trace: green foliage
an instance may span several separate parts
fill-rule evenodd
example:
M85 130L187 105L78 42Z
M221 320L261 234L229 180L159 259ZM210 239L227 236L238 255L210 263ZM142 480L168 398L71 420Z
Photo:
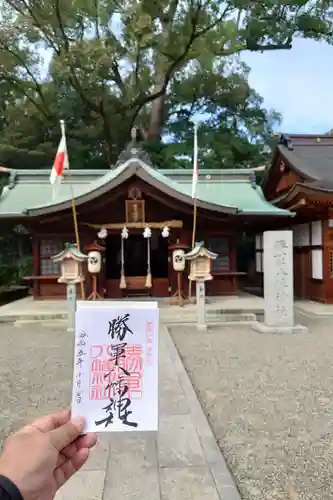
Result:
M167 125L168 131L172 136L176 145L172 147L176 154L186 155L193 150L193 126L191 122L199 114L207 117L198 130L200 154L199 158L205 168L234 168L259 165L266 162L271 149L270 145L273 125L280 121L280 116L274 112L268 112L262 108L262 99L249 86L246 79L247 66L238 64L228 76L224 76L224 68L220 66L211 71L198 68L192 75L190 85L184 84L182 80L176 81L172 87L171 108L173 112ZM191 166L189 161L186 166Z
M0 263L0 287L6 286L17 283L17 267L9 264Z
M22 284L24 276L32 275L33 263L30 238L23 226L14 226L11 222L5 221L1 221L0 246L0 287Z
M22 279L26 276L32 276L32 258L27 257L22 261L18 261L15 263L8 263L0 262L0 288L7 287L13 285L18 285L25 284Z
M128 141L133 124L139 128L140 136L160 166L188 166L192 149L191 120L199 112L205 119L200 131L203 148L201 155L206 166L243 166L265 160L267 154L265 150L272 127L279 117L262 109L261 98L247 85L247 68L237 63L237 56L244 50L264 51L290 48L294 37L301 36L332 41L332 2L328 0L264 0L256 2L245 0L233 0L221 3L217 0L125 0L121 3L117 0L3 0L0 27L0 164L18 168L37 168L51 163L59 140L59 119L65 119L72 167L102 168L114 162ZM161 143L162 136L169 139Z
M22 279L26 276L31 276L31 266L27 267L17 266L14 264L8 264L0 263L0 301L2 304L4 299L6 303L11 298L5 299L2 292L8 292L12 290L23 288L28 286L27 282ZM22 297L21 293L19 296L16 296L15 300Z

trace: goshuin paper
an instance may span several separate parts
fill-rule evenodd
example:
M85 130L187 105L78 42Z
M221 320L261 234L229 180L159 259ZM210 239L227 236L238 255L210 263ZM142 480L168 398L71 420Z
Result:
M72 416L85 416L86 422L85 432L122 431L156 431L158 426L158 310L156 302L129 303L119 302L78 302L75 330L75 345L72 408Z

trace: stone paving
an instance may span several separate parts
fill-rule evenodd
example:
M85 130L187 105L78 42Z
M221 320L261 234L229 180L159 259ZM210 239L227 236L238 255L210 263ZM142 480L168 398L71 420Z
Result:
M100 434L98 445L85 467L63 487L57 496L57 500L102 500L123 498L130 500L200 500L204 499L217 500L240 500L238 493L190 382L167 330L161 326L160 335L159 391L159 433L111 434Z
M333 344L333 322L331 318L319 319L308 319L304 317L296 319L308 326L308 333L288 335L259 334L247 326L225 326L212 328L205 333L183 326L171 329L171 333L222 451L234 475L243 500L329 500L333 498Z
M168 332L162 325L160 329L159 384L159 433L111 434L99 433L99 441L84 469L72 478L58 493L57 500L105 500L122 498L126 500L222 500L239 500L239 495L188 377ZM43 414L68 406L70 402L73 354L73 337L61 327L41 322L36 324L29 323L16 326L8 324L0 324L0 441L20 426Z
M98 443L84 469L71 479L57 495L57 500L107 500L121 497L127 500L200 500L208 498L212 500L240 500L240 496L205 416L173 342L164 325L160 329L159 389L160 419L158 433L118 434L100 434ZM66 316L64 301L35 302L25 299L0 309L0 316L6 320L0 326L0 439L26 421L69 404L71 388L73 349L72 337L65 331L64 327L51 320L53 314ZM213 359L229 355L227 346L232 342L243 346L249 356L255 354L260 357L260 345L265 349L272 336L261 336L244 327L223 327L223 338L229 342L218 343L218 349L213 349ZM203 384L207 381L202 374L203 368L211 377L207 393L213 395L221 381L227 380L231 365L226 365L227 372L221 368L216 372L213 361L203 357L207 351L197 342L198 334L193 325L182 334L197 356L196 378L200 375ZM245 296L241 298L212 299L207 306L209 310L219 310L228 304L228 309L236 312L241 310L262 312L263 299ZM326 499L325 495L301 496L290 490L293 496L274 495L270 490L257 488L257 494L250 493L241 485L244 499ZM186 321L194 321L196 306L190 305L182 309L161 304L161 314L164 320L170 318L181 323L187 308ZM330 349L326 349L328 339L326 326L325 335L319 335L320 343L312 337L314 347L322 346L322 351L329 355ZM225 402L213 400L213 409L218 407L221 423L225 414ZM303 345L309 345L307 337L295 336L292 341L301 349ZM239 358L239 371L249 365L247 360ZM229 451L228 460L237 476L237 468L229 456L233 452L232 446ZM203 400L208 417L212 420L212 408ZM44 313L49 321L33 322L36 315L39 319ZM254 335L261 341L257 346L251 344ZM16 326L7 322L9 318L15 318ZM315 369L313 358L308 373ZM193 365L188 370L193 378ZM250 475L252 470L250 466L245 468ZM280 441L273 435L273 442ZM322 396L326 402L332 400ZM255 418L259 426L260 417ZM214 433L220 438L214 426ZM262 472L259 467L255 474ZM193 381L198 385L198 378Z

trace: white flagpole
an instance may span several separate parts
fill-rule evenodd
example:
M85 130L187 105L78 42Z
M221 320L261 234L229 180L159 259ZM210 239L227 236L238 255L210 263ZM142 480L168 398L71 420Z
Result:
M63 173L67 170L68 172L68 180L69 180L71 196L72 212L74 228L75 235L76 245L79 251L81 250L80 245L80 241L78 225L77 216L76 206L73 187L70 177L70 172L68 155L66 138L65 129L65 124L64 120L60 120L60 125L62 137L65 142L66 146L65 155L65 161ZM85 300L85 294L84 285L82 280L80 284L81 290L81 296L82 300Z
M196 204L197 196L198 170L198 125L196 122L194 125L194 142L193 163L193 167L192 190L192 198L194 201L193 219L192 242L192 249L195 245L196 229L197 209L197 202Z
M195 245L196 232L197 218L197 194L198 172L198 125L196 122L194 125L194 139L193 162L192 186L192 199L194 200L193 209L193 218L192 239L192 249ZM188 298L191 303L192 281L189 279L189 289Z

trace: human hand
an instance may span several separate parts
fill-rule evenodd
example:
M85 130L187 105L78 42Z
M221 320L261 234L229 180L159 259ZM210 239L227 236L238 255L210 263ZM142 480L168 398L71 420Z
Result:
M70 410L45 416L24 427L7 439L0 460L0 474L11 480L17 487L25 500L52 500L60 487L74 474L81 468L88 458L90 449L97 443L97 435L93 433L79 436L84 426L84 418L76 418L70 421Z

